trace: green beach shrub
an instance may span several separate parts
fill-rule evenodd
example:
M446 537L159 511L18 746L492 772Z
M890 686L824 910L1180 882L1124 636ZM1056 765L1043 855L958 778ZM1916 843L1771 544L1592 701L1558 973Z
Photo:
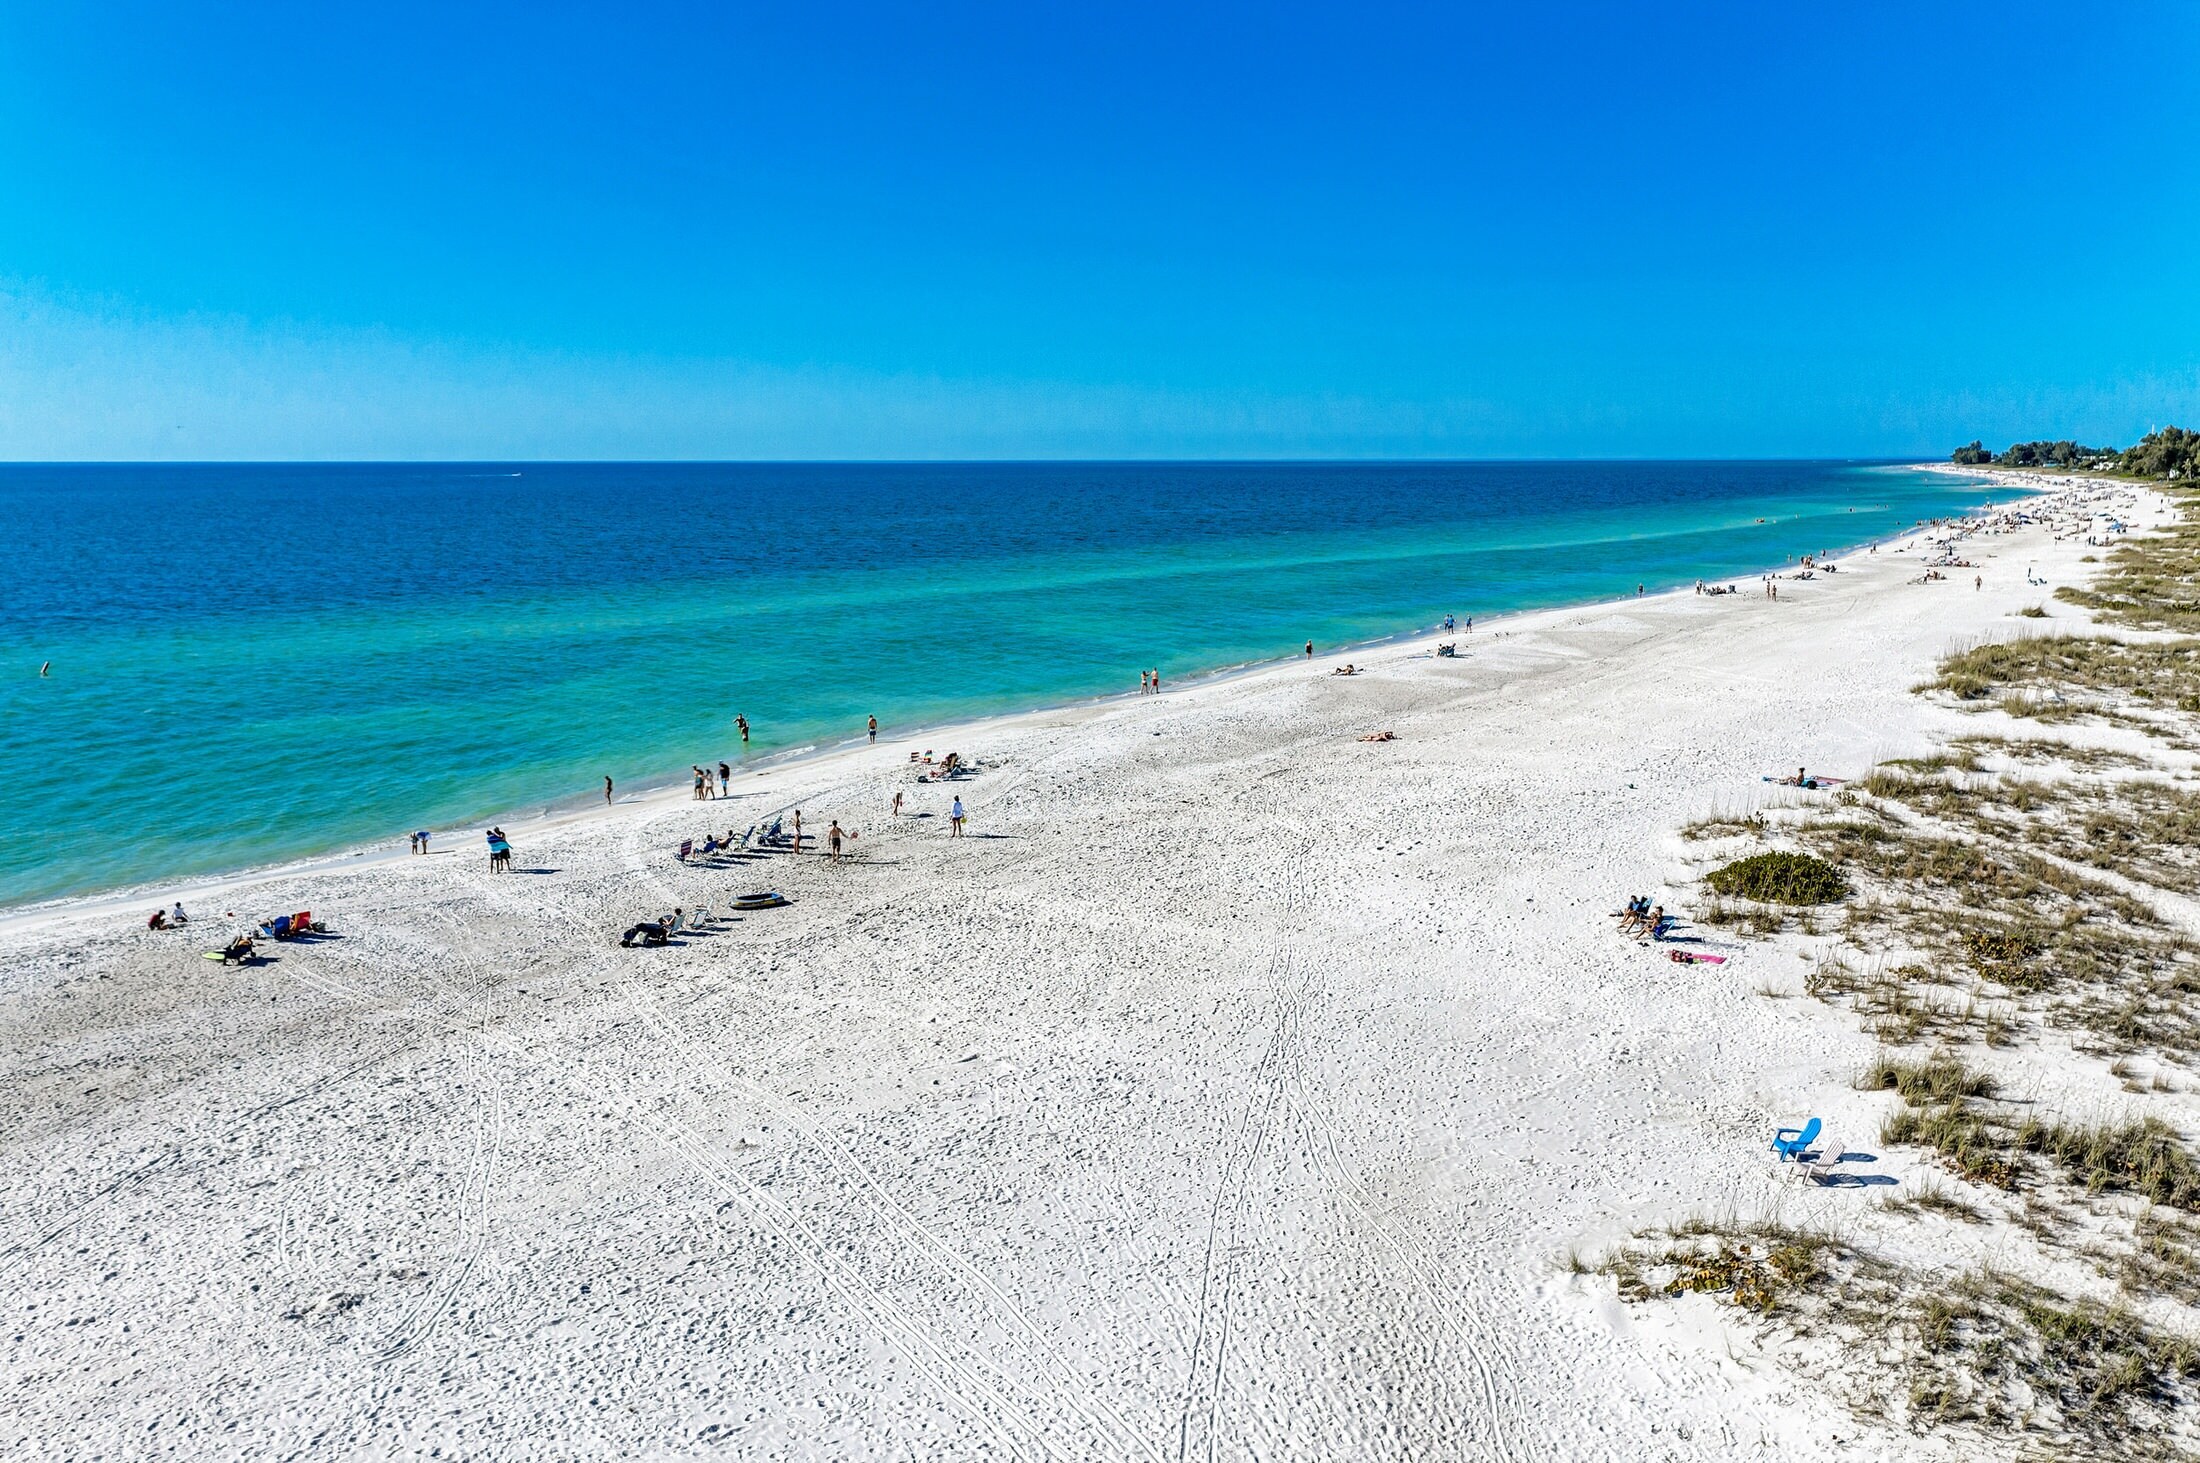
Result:
M1837 867L1810 854L1778 851L1751 855L1715 869L1706 876L1706 881L1717 894L1760 902L1796 906L1818 905L1838 901L1849 893L1847 881Z

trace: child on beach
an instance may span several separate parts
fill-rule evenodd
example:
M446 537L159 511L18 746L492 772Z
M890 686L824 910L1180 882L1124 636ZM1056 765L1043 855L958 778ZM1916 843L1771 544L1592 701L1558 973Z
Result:
M953 800L950 812L951 837L962 838L966 812L958 794Z

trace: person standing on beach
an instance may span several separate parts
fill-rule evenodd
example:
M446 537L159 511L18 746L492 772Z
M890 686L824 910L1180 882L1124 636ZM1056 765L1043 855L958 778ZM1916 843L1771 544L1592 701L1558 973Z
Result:
M797 855L802 851L802 811L798 808L793 811L792 817L793 829L793 850Z
M422 854L427 854L430 838L430 831L421 829L417 834L419 850Z
M873 715L867 718L867 729L869 742L875 745L878 727L877 718Z
M613 778L607 774L604 778L604 795L607 806L613 802Z
M1156 668L1151 673L1152 692L1156 695L1160 694L1161 683L1158 669Z
M901 814L904 796L902 791L897 789L893 795L890 806L890 812L893 817L898 818Z
M1982 575L1974 575L1974 586L1975 590L1982 590L1983 580Z
M828 850L830 861L836 864L841 861L843 831L835 818L830 824L827 836Z
M1307 659L1311 660L1314 654L1314 643L1310 638L1305 645L1305 655Z
M719 781L721 796L730 795L730 765L723 760L718 765Z
M951 837L958 838L962 837L966 814L959 795L953 799L950 811Z

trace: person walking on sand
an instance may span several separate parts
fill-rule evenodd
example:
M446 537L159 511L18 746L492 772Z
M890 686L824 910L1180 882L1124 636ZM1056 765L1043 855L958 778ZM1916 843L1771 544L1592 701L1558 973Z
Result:
M1974 586L1975 590L1982 590L1983 579L1981 575L1974 575Z
M898 789L893 794L890 807L891 816L898 819L902 811L904 796L902 791Z
M951 837L962 838L966 814L961 800L958 794L953 800L950 811Z
M836 864L841 861L843 831L835 818L830 824L827 835L828 850L830 861Z
M875 744L878 730L878 722L874 714L867 718L867 728L868 740L871 744Z
M613 778L607 774L604 778L604 795L607 806L612 804L614 787Z
M720 796L730 795L730 765L722 759L718 766Z

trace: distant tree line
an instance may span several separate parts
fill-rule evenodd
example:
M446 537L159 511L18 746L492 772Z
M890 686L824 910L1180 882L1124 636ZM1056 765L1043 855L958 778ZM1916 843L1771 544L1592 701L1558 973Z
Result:
M2136 446L2126 449L2088 447L2069 440L2020 442L1999 453L1992 453L1978 439L1952 452L1951 461L1959 465L2024 468L2103 469L2133 476L2189 479L2200 475L2200 433L2172 426L2146 435Z

